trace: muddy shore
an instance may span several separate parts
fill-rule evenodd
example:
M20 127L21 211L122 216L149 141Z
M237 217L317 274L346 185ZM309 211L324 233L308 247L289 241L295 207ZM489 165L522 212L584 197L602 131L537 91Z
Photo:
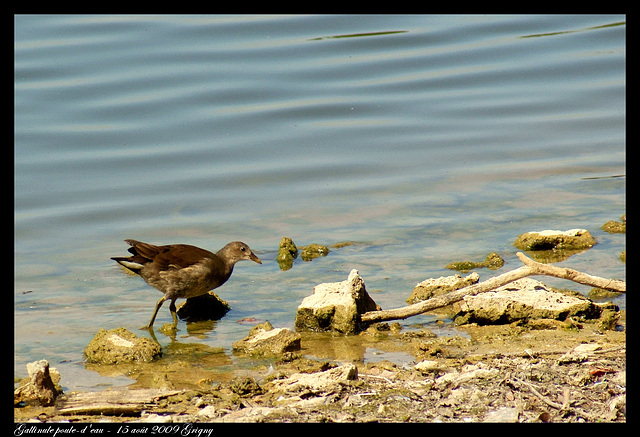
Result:
M220 348L175 340L162 349L155 339L140 338L124 329L100 332L85 351L87 368L107 376L126 375L137 381L126 388L98 392L64 393L53 399L56 405L21 400L14 394L14 421L31 423L136 422L155 423L272 422L626 422L626 311L611 303L594 303L613 296L594 287L592 301L568 290L547 290L542 283L532 284L537 297L552 291L551 307L579 296L577 310L526 312L524 286L493 316L471 316L471 303L433 310L442 320L455 320L458 336L438 336L422 325L403 330L399 323L358 324L359 314L379 309L366 292L362 278L353 269L346 281L317 285L313 295L322 305L309 305L309 314L325 314L325 296L359 296L363 302L353 301L356 323L350 328L323 332L315 326L295 333L254 320L242 320L255 325L247 339L233 344L233 358ZM450 292L441 283L454 278L453 290L478 280L477 275L424 281L417 285L408 301L429 299L434 292ZM404 358L396 362L365 359L365 351L372 349ZM293 258L293 241L282 238L283 252ZM146 353L131 354L130 349L139 342L150 349ZM479 304L482 312L500 300L496 291L490 302ZM58 372L42 360L35 367ZM307 328L296 317L296 328ZM191 330L197 330L198 323L190 323ZM331 310L332 322L338 310ZM508 318L505 311L514 311Z
M289 422L626 422L626 319L623 310L616 326L607 331L596 321L568 323L555 321L488 326L466 325L457 328L468 336L436 337L427 330L403 332L382 325L357 335L345 336L305 333L301 344L312 345L316 343L349 345L348 349L374 347L380 350L407 353L415 357L414 362L398 365L385 361L364 363L346 353L338 360L323 360L307 358L305 349L263 362L240 376L221 382L211 381L206 371L170 369L181 366L179 361L164 367L164 375L156 364L154 378L142 378L128 390L144 396L142 389L154 387L152 394L137 406L107 414L89 410L68 410L80 393L65 394L59 398L55 407L27 406L14 409L14 421L19 422ZM314 382L300 383L304 375L311 375ZM340 371L345 366L354 366L342 376ZM106 391L97 396L104 399Z

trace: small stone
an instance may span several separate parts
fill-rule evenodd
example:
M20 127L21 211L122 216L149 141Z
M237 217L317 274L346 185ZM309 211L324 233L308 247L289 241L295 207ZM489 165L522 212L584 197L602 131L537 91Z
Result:
M203 417L207 418L211 418L216 417L217 414L214 406L210 405L205 407L198 412L197 415Z
M496 423L517 423L519 416L519 412L517 408L511 407L503 407L496 410L489 412L483 422Z
M262 324L254 326L247 337L232 344L233 350L244 352L252 354L257 354L266 356L282 354L286 352L291 352L300 349L300 345L301 335L284 328L274 329L270 323L267 321Z

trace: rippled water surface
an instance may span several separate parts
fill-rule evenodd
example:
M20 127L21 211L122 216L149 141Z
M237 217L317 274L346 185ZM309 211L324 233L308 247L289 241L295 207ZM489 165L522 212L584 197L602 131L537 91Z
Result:
M127 378L102 376L84 367L82 350L100 328L125 327L141 335L160 293L125 273L108 258L126 254L125 237L156 243L191 243L214 251L233 239L247 242L265 264L240 263L229 282L216 291L233 309L208 329L192 333L182 321L176 341L222 347L233 368L232 342L245 337L250 327L241 319L269 320L274 326L293 328L296 308L318 283L344 280L352 268L358 269L374 299L384 308L401 307L418 281L452 273L443 267L451 261L480 260L495 250L508 262L500 271L479 270L482 279L519 266L512 243L519 234L530 230L586 228L599 240L595 247L560 263L595 275L625 279L625 265L617 258L625 246L625 235L608 235L599 227L625 213L626 29L624 16L86 16L15 16L14 262L15 374L26 375L25 363L46 357L62 373L64 388L89 390L132 382ZM297 244L355 242L308 263L298 259L291 270L281 271L274 260L281 237L290 236ZM432 323L434 316L406 319L403 324ZM586 294L589 288L545 278L550 285L573 286ZM161 309L156 325L171 321L168 308ZM365 359L385 356L378 351L364 351ZM163 346L175 342L158 333Z

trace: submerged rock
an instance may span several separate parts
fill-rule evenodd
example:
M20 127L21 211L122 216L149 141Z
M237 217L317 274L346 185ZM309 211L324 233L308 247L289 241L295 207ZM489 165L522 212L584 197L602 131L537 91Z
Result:
M570 296L549 289L544 283L528 278L524 278L498 288L494 291L486 292L473 296L467 296L461 301L453 304L458 313L454 321L457 324L473 323L484 324L505 324L520 320L537 319L548 319L563 320L568 317L575 316L589 318L599 318L602 308L587 299Z
M314 287L313 295L306 297L298 307L295 322L296 329L302 331L333 331L350 334L360 330L360 315L369 311L380 310L380 308L368 294L363 280L355 269L350 272L346 281L320 284Z
M83 352L87 358L88 362L102 364L114 364L138 362L149 362L160 357L162 353L160 345L147 338L141 338L124 328L119 328L108 331L101 329L87 346Z
M329 253L329 249L325 246L315 243L308 246L302 247L302 251L300 255L304 261L310 261L321 256L325 256Z
M184 303L178 307L177 312L178 315L181 319L189 321L210 320L217 320L221 318L231 309L228 303L218 297L214 291L209 291L208 293L203 295L186 299Z
M300 345L301 335L284 328L274 329L270 323L267 321L264 323L254 326L247 337L232 344L233 350L254 354L265 355L278 355L300 349Z
M60 375L55 368L50 368L48 361L43 360L32 362L27 364L27 369L29 377L22 380L19 387L14 392L14 404L36 402L43 406L49 406L54 405L55 400L62 391L56 384L60 379Z
M412 304L422 301L460 289L474 284L479 281L479 275L475 272L463 278L459 275L455 275L436 278L431 278L421 282L416 285L410 296L406 301L408 304Z

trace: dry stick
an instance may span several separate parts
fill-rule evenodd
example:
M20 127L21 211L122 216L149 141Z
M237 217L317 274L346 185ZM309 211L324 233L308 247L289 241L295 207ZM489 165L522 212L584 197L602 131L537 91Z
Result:
M527 257L519 251L516 255L524 264L531 267L535 270L534 274L538 274L556 277L569 280L583 284L612 291L626 293L626 282L618 280L606 279L590 275L568 268L561 268L546 264L536 262Z
M588 285L620 292L626 292L626 283L622 281L605 279L585 274L572 269L560 268L535 262L519 251L516 256L526 265L519 268L476 284L439 296L404 307L390 310L373 311L362 314L361 319L362 323L369 323L403 319L424 313L431 310L449 305L462 299L466 296L471 296L494 289L525 277L533 275L544 275L557 277Z

